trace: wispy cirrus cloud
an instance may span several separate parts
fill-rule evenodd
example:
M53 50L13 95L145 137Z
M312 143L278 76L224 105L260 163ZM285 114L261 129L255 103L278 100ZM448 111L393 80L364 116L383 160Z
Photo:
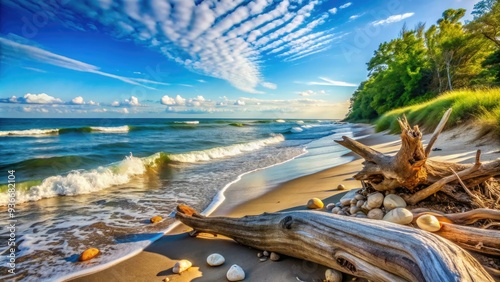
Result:
M414 15L413 11L408 13L406 13L397 15L393 15L385 19L377 21L372 22L371 24L374 26L381 25L385 25L401 21Z
M11 59L24 60L28 60L36 62L43 63L63 68L81 72L91 73L116 79L132 85L136 85L151 89L156 89L141 83L165 85L169 85L166 83L143 79L133 78L120 76L101 71L99 67L89 64L70 58L50 52L38 47L16 42L12 40L2 37L0 37L0 45L4 57Z
M112 31L112 35L118 38L125 38L158 51L171 60L194 72L225 80L238 89L251 93L264 93L256 88L266 84L260 69L270 55L289 52L287 56L278 57L286 62L292 58L299 59L328 49L324 38L313 38L308 53L304 50L296 51L290 43L294 40L318 32L318 27L325 23L330 13L326 11L322 13L312 13L323 2L322 0L300 1L284 0L280 1L264 0L247 1L239 0L230 1L158 0L143 1L132 0L124 2L98 1L69 1L63 9L58 10L57 20L72 28L89 29L89 25L78 27L72 19L76 17L85 17L87 23L105 26ZM50 1L27 0L23 5L24 9L37 10L53 10ZM77 68L122 80L128 83L151 83L104 73L88 65L84 65Z
M344 4L339 7L340 9L344 9L352 5L352 2L348 2Z
M319 77L320 80L323 80L321 81L315 81L307 82L304 84L310 85L314 85L331 86L350 87L356 87L359 85L357 84L342 81L338 81L334 80L324 77Z

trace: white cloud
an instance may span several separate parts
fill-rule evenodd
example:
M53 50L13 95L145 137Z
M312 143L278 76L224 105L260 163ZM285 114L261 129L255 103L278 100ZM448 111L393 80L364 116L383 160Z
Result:
M44 93L39 94L35 94L27 93L21 98L14 99L14 100L30 104L49 104L64 103L61 99L53 97Z
M379 25L384 25L389 24L403 20L410 17L414 15L413 11L409 13L406 13L397 15L393 15L383 20L376 21L372 22L372 25L376 26Z
M354 20L360 17L361 16L363 15L360 14L356 14L351 16L350 15L349 20Z
M333 86L352 87L356 87L359 85L347 82L331 80L331 79L324 77L318 77L323 81L317 82L308 82L305 84L310 85L316 85Z
M86 104L91 105L99 105L99 103L97 103L92 100L91 100Z
M348 2L344 4L339 7L340 9L344 9L352 5L352 2Z
M316 96L321 95L325 95L326 93L326 91L324 90L317 91L309 90L305 90L307 91L298 92L298 95L303 97Z
M50 52L35 46L32 46L16 42L6 38L0 37L0 45L2 48L3 54L6 58L24 60L28 60L47 64L76 71L91 73L119 80L129 84L141 86L150 89L155 89L140 83L159 84L165 85L165 83L144 79L139 79L120 76L100 71L99 67L76 60Z
M335 7L330 9L329 8L328 12L334 15L337 13L338 9Z
M261 82L261 85L266 88L271 89L277 89L277 85L273 83L267 82Z
M198 79L200 80L196 80L201 83L206 83L206 81L202 79Z
M234 105L240 106L244 106L245 105L245 101L241 100L238 100L234 102Z
M84 100L82 96L79 96L74 98L71 101L72 104L77 104L79 105L84 104Z
M161 104L166 105L174 105L176 104L175 99L170 97L167 95L166 95L161 98Z
M128 39L142 46L147 46L175 62L194 72L225 80L238 89L251 93L263 93L255 89L265 81L261 69L269 57L262 52L281 48L284 53L289 49L285 45L295 39L309 35L319 26L325 23L330 14L325 11L318 18L313 12L323 1L319 0L303 1L282 0L278 3L270 0L198 1L188 0L176 1L150 0L147 5L135 0L127 1L120 7L116 3L100 1L69 1L62 10L58 10L57 20L73 28L87 29L88 25L76 26L75 17L84 18L86 23L105 26L115 37ZM144 79L124 77L101 71L95 66L57 55L33 46L22 46L27 57L38 62L46 62L50 64L75 70L93 73L121 80L127 83L145 86L156 84L163 85L167 83ZM49 1L26 0L23 6L28 10L54 10ZM326 50L324 46L310 52L320 52ZM304 52L300 58L308 55Z
M132 96L128 99L125 99L124 103L122 103L130 106L140 106L140 104L138 98L134 96Z
M120 106L120 102L119 102L115 100L115 102L114 100L111 104L111 106L115 107L119 107Z

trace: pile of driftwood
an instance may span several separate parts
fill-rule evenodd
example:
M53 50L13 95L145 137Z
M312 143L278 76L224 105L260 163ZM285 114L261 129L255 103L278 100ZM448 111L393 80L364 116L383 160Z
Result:
M417 125L412 128L404 117L400 121L402 145L398 153L393 156L386 155L345 136L338 143L350 149L365 159L362 170L353 177L362 182L364 189L396 193L403 197L412 209L415 219L427 213L438 217L442 227L438 232L432 233L411 226L394 224L390 222L343 216L315 211L299 211L275 213L239 218L217 217L204 217L188 206L179 205L176 218L197 231L227 236L242 244L259 249L271 251L315 262L346 273L376 281L493 281L500 278L498 270L485 265L484 258L500 256L500 212L499 208L500 197L498 180L494 178L500 176L500 159L484 164L480 162L480 152L476 153L476 163L468 165L428 160L432 147L450 115L451 110L445 113L425 149L421 141L422 135ZM444 194L448 199L469 208L467 212L447 214L436 210L430 195ZM428 203L434 209L429 209L423 203Z

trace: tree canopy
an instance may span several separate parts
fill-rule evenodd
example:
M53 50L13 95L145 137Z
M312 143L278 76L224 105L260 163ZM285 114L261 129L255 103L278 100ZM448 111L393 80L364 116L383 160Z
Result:
M466 9L449 9L443 12L442 17L434 24L426 28L422 22L412 29L403 26L398 38L380 44L373 56L367 64L368 77L353 94L347 120L373 120L392 109L418 103L435 97L446 91L463 88L486 87L500 85L500 3L496 0L484 0L475 4L473 12L474 20L466 24L462 22Z

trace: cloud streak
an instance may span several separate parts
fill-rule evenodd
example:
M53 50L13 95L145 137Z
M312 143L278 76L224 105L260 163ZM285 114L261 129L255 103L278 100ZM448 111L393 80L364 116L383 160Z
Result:
M385 25L401 21L414 15L413 11L408 13L406 13L397 15L393 15L383 20L376 21L372 22L372 25L375 26L381 25Z
M246 2L242 0L226 1L162 0L151 0L147 3L136 0L130 0L121 5L116 2L106 1L72 1L67 3L64 9L58 11L58 20L71 28L88 29L88 26L75 26L74 17L85 17L88 23L97 24L108 27L114 37L131 39L138 44L149 47L193 72L225 80L236 88L249 93L263 93L258 87L266 87L265 80L261 72L262 65L275 54L287 52L288 56L278 58L287 61L294 56L295 60L329 49L314 37L310 45L317 47L299 55L293 50L294 45L290 43L299 38L315 33L331 14L327 11L318 14L313 12L322 2L321 0L301 1L281 0L283 1L259 0ZM160 83L119 76L103 72L94 66L66 58L45 55L50 62L59 66L118 79L131 84L162 84ZM27 0L23 6L29 10L51 10L51 4L34 0ZM340 7L347 7L346 3Z
M101 71L99 67L47 51L38 47L20 43L11 40L0 36L0 46L5 57L13 59L29 60L36 62L43 63L63 68L81 72L91 73L119 80L126 83L144 87L150 89L156 89L142 83L164 85L168 85L167 83L159 82L145 79L124 77Z
M334 80L324 77L319 77L322 81L317 82L317 81L308 82L305 84L310 85L314 85L331 86L350 87L356 87L359 85L357 84L342 81L338 81Z

